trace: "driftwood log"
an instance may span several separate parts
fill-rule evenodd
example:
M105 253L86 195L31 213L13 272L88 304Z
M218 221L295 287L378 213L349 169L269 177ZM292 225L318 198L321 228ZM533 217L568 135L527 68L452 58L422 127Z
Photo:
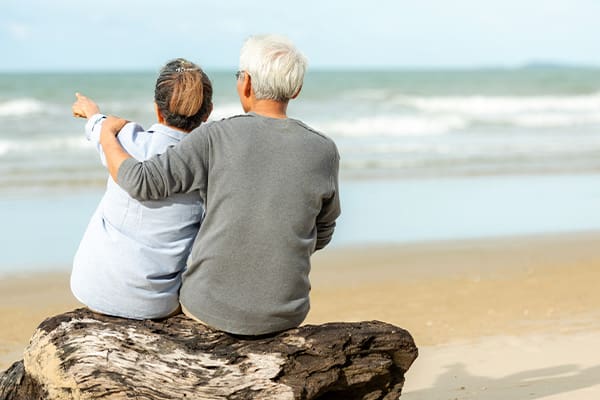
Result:
M269 337L253 338L238 337L213 330L180 315L161 321L137 321L104 316L82 308L46 320L38 327L24 353L23 361L16 362L0 376L0 400L123 399L357 399L396 399L400 396L405 373L417 356L417 349L410 334L401 328L377 321L354 323L331 323L315 326L308 325Z

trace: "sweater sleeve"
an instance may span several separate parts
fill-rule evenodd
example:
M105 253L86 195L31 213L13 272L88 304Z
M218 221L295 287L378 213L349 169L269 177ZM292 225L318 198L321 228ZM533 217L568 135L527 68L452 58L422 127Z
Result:
M332 162L331 177L332 193L330 197L323 199L322 208L316 219L317 237L315 250L319 250L325 247L330 242L334 232L337 217L341 214L341 210L339 194L339 181L338 177L339 173L339 154L336 148L334 148L335 155Z
M125 150L136 159L146 159L144 141L148 139L144 134L144 130L142 126L134 122L130 122L122 128L117 137L117 139ZM106 167L106 158L102 147L100 143L100 136L103 122L107 117L103 114L96 114L89 118L85 126L85 131L86 137L94 146L99 154L102 165Z
M132 197L138 200L160 200L177 193L187 193L197 190L204 193L207 183L208 161L208 139L207 132L201 127L189 134L175 146L169 148L165 153L154 156L143 162L130 158L124 161L119 168L117 183Z

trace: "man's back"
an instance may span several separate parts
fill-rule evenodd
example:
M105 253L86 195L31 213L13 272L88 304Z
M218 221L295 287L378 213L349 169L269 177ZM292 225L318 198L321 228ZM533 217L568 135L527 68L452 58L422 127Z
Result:
M210 325L229 332L252 335L287 329L298 325L304 320L309 308L309 258L317 245L317 232L315 223L325 201L332 199L335 203L330 206L329 219L320 222L331 225L331 231L323 235L318 247L323 247L333 231L333 222L339 213L337 198L337 151L332 141L292 119L276 119L249 114L210 124L206 127L209 143L209 166L207 188L207 213L192 253L191 264L184 277L180 298L182 305L193 315Z

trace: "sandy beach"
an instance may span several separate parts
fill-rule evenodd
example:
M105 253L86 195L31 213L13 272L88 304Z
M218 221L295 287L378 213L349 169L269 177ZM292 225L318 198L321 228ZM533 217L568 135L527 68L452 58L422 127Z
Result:
M600 233L586 233L438 242L356 248L335 248L324 251L313 258L311 312L306 322L381 320L400 326L412 332L421 354L408 373L402 399L589 399L600 398L600 293L596 288L600 278ZM35 327L46 317L80 306L70 293L68 286L68 272L0 277L0 369L3 370L20 357Z
M421 354L408 372L402 398L415 400L456 399L552 399L587 400L600 398L600 356L597 351L600 341L600 292L596 289L600 276L600 235L595 233L445 242L326 252L314 258L312 310L307 322L320 323L329 319L352 320L378 319L390 322L411 331Z

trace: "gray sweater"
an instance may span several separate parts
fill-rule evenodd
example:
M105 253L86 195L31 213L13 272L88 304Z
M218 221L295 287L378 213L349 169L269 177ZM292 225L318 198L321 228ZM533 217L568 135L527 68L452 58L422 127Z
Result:
M339 155L333 141L295 119L273 119L250 113L199 126L177 145L143 163L128 158L118 171L118 183L133 197L140 200L161 199L177 193L198 191L206 207L205 217L193 246L180 293L180 302L193 316L218 329L235 334L259 335L297 327L305 318L309 309L309 290L310 254L328 245L333 233L336 219L340 213L338 182Z

